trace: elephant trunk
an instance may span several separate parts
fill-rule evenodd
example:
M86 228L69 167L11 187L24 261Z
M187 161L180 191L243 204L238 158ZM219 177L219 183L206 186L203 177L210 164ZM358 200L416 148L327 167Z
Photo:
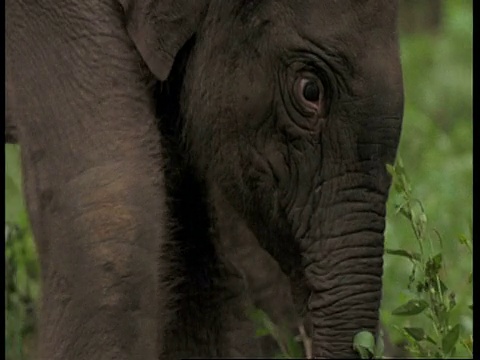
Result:
M323 183L318 209L312 218L313 225L307 235L300 243L305 260L305 274L311 293L308 305L312 317L313 331L313 356L317 358L354 358L358 356L353 349L353 339L356 333L363 330L375 332L378 322L381 293L381 280L383 269L383 260L385 217L385 205L388 188L386 179L370 174L355 172L350 172Z

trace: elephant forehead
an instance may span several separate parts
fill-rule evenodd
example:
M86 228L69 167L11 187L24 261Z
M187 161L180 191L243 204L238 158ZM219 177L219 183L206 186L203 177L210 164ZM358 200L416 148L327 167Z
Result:
M266 59L251 50L254 48L236 49L231 46L225 51L228 41L222 42L220 38L211 38L204 41L199 41L187 68L185 87L184 97L187 114L197 118L215 118L215 124L219 124L223 121L234 124L234 120L241 113L243 117L251 120L257 119L265 119L270 111L275 89L275 72L260 65L265 63ZM205 104L215 104L215 106L205 106Z
M350 102L355 99L354 103L357 110L361 107L366 108L371 115L382 115L394 116L401 112L403 105L403 85L398 43L397 22L397 1L374 1L366 0L364 1L333 1L329 2L313 1L305 1L303 5L293 9L290 13L295 26L296 34L284 36L288 48L297 43L316 53L323 59L328 59L328 63L345 76L353 97L345 99Z
M286 2L290 9L289 14L294 17L293 21L299 29L305 29L307 33L314 34L317 32L317 36L330 37L335 36L349 38L359 31L363 37L369 32L378 29L393 29L395 26L395 19L397 15L397 1L393 0L389 1L383 0L346 0L322 1L310 0L308 1L302 1Z

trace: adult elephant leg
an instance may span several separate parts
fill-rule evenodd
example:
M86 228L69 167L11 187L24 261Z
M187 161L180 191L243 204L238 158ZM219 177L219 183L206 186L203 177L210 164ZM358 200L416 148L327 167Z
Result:
M40 258L42 292L39 331L39 359L145 359L150 360L158 358L158 343L164 319L169 317L164 307L170 293L160 285L159 273L162 269L159 259L164 245L163 220L164 213L159 134L156 130L149 72L141 69L142 61L126 34L118 8L99 3L34 4L26 1L8 1L7 6L7 69L15 102L13 115L18 126L24 174L24 188L33 230ZM87 11L94 11L99 17L89 19Z
M164 307L169 295L166 289L160 287L158 261L164 236L161 226L157 225L162 217L161 194L151 177L154 172L148 174L131 165L144 160L145 171L148 167L146 158L130 158L110 164L88 169L65 184L54 180L54 176L64 176L60 166L45 167L45 162L35 163L35 154L27 144L22 149L22 159L25 178L24 187L34 234L40 257L42 294L39 333L39 359L156 359L158 335L158 319L165 321L169 314ZM133 169L136 175L126 174L126 169ZM26 141L36 141L37 138L21 137ZM146 193L158 199L151 202ZM51 156L46 156L45 161L52 160ZM142 182L137 177L145 177Z

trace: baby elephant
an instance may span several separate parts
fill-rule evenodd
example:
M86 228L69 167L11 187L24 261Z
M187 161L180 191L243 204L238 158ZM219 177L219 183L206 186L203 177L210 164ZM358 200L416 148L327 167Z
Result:
M353 336L360 330L376 332L382 288L385 206L391 181L385 165L395 161L403 114L403 90L397 28L397 0L61 0L6 0L6 140L20 143L25 197L41 266L42 299L40 313L38 358L42 360L143 360L206 357L255 357L270 346L253 337L253 324L244 313L252 303L244 289L247 282L259 307L265 306L274 320L296 335L300 317L307 317L312 358L358 358L352 347ZM247 243L255 240L275 261L244 249L246 258L264 258L243 266L240 239ZM286 301L262 306L270 291ZM266 280L269 267L282 269L277 281ZM274 291L265 283L288 284Z

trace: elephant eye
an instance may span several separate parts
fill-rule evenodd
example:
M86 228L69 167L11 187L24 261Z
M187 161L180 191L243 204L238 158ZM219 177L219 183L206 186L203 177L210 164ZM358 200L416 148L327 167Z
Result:
M304 86L303 87L303 95L304 99L310 102L315 102L319 100L320 92L320 90L318 86L315 82L311 80L307 80Z
M295 85L295 93L297 100L303 109L309 113L318 113L322 112L323 104L324 90L323 86L320 81L316 78L312 76L305 75L298 78Z

